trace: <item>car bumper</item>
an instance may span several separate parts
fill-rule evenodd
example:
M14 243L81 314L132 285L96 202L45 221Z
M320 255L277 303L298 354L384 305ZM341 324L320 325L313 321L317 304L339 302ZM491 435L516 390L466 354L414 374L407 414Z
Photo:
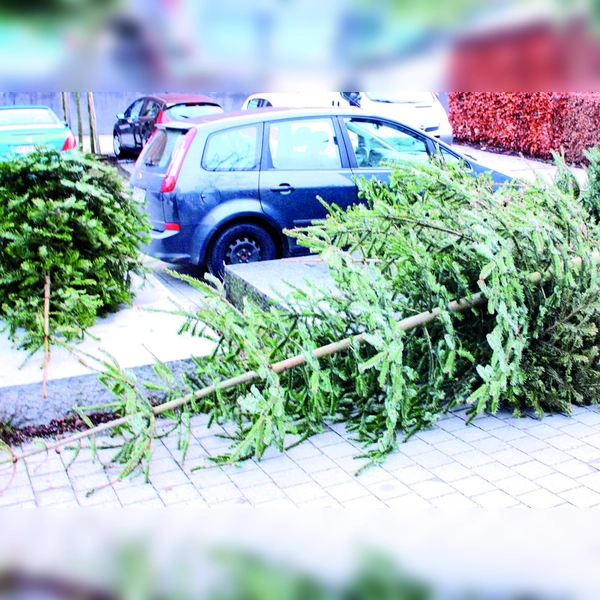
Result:
M191 264L192 260L191 255L185 251L185 241L179 231L161 231L153 230L151 233L151 241L146 245L142 247L142 252L167 263L176 264Z

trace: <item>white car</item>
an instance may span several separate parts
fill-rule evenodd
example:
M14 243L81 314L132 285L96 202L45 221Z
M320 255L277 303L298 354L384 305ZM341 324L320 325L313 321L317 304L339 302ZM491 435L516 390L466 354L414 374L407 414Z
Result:
M358 107L374 114L407 124L443 141L448 144L453 143L453 133L445 110L434 92L333 92L311 93L296 92L286 93L264 92L252 94L243 102L242 109L252 109L272 106L293 108L326 107Z

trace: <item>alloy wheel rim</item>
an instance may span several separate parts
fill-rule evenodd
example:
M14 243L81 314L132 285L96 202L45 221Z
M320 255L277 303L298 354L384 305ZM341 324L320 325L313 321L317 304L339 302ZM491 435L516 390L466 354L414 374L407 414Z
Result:
M261 260L261 249L256 240L247 237L235 239L229 246L226 253L225 260L225 264L240 264L253 262L257 262Z

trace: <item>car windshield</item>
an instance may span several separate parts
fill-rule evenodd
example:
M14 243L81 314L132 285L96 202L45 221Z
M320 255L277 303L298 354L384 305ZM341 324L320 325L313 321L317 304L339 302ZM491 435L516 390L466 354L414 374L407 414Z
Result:
M40 108L10 108L0 110L0 127L11 127L17 125L55 125L60 123L57 117L50 109Z
M172 120L180 120L209 115L223 112L223 110L220 106L211 104L179 104L168 107L164 110L165 114Z
M433 96L431 92L365 92L369 99L376 102L401 103L410 104L431 103L433 99Z

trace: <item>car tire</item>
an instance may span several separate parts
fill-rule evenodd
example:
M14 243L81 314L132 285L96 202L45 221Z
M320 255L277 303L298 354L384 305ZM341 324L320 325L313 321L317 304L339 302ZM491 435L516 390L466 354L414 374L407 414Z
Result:
M122 141L120 133L117 131L113 131L113 150L116 158L120 159L125 157L125 153L122 147Z
M255 262L277 259L277 248L275 242L269 233L263 228L254 224L237 224L221 232L210 245L207 257L207 267L213 275L223 278L225 265Z

